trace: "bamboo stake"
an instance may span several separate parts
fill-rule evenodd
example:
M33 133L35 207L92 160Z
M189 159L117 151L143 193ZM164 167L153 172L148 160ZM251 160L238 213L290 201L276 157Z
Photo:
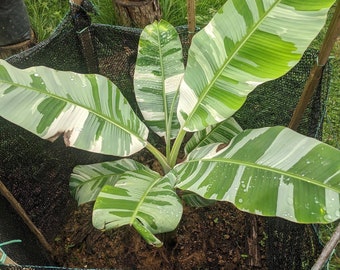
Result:
M38 228L36 227L27 214L20 204L2 182L0 179L0 194L4 196L19 215L32 232L33 232L41 244L47 251L51 253L52 252L52 248Z
M328 60L330 54L336 40L340 33L340 3L338 3L336 9L322 45L320 50L317 62L312 69L309 77L307 81L302 94L291 119L289 126L291 129L296 130L300 122L304 112L316 88L319 84L323 69Z
M316 262L311 269L312 270L321 270L324 265L329 258L331 254L339 242L340 240L340 223L339 223L336 229L331 238L327 243L322 251L322 252Z
M188 35L189 41L191 44L191 41L195 33L196 26L195 13L195 0L187 0L187 8L188 26Z
M7 256L6 257L6 258L4 262L5 265L19 265L17 263ZM3 255L3 254L0 249L0 259Z

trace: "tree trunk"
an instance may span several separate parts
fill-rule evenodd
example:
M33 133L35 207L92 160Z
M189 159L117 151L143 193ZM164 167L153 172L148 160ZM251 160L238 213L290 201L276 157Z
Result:
M116 14L118 24L125 26L143 28L147 25L161 18L161 12L159 2L159 0L113 0L113 3Z

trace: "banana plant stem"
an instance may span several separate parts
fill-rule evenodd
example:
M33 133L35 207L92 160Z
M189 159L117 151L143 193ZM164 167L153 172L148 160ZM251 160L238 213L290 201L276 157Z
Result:
M172 150L170 155L169 164L172 169L176 164L177 159L179 152L181 146L185 135L186 135L186 131L182 129L181 128L176 139L173 145Z
M147 143L146 148L147 149L150 151L159 162L161 165L165 174L171 170L171 168L168 162L167 161L166 157L156 148L151 144L149 143Z

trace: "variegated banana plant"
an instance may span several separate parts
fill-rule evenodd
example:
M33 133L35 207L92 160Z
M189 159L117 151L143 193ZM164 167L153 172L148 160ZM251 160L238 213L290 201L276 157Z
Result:
M63 133L66 145L90 151L122 157L130 156L146 147L162 165L163 173L159 173L136 161L128 158L98 164L77 166L71 176L70 189L79 204L94 201L93 224L97 229L105 230L131 224L151 245L159 246L163 243L154 234L172 231L178 225L182 215L182 199L198 205L215 201L230 201L241 210L260 215L281 217L298 223L328 223L340 218L340 151L319 141L299 134L285 127L268 127L243 131L232 116L243 104L247 96L257 85L283 75L297 63L310 43L324 25L328 10L335 0L228 0L206 27L196 34L192 41L186 66L183 60L181 42L175 28L165 21L156 22L146 27L141 34L135 71L134 84L136 99L144 118L140 120L118 88L105 77L53 70L45 67L35 67L19 70L4 61L0 61L0 115L45 139L53 140ZM159 150L148 141L149 128L164 139L165 151ZM186 133L192 133L191 139L184 146L185 157L176 165Z

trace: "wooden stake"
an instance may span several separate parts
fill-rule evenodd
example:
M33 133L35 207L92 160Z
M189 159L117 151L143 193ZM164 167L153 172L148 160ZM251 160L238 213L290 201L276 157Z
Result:
M196 28L195 11L195 0L187 0L187 8L188 26L188 33L189 42L191 42L191 40L195 33Z
M19 265L17 263L7 256L4 262L5 265ZM3 254L0 249L0 259L3 255Z
M52 252L52 248L38 228L36 227L27 214L20 204L2 182L0 179L0 194L4 196L19 215L32 232L33 232L38 239L39 241L46 250L51 253Z
M315 264L313 266L311 270L321 270L331 255L333 251L339 242L340 240L340 222L337 227L330 240L328 241L319 257Z
M249 264L252 268L254 267L258 268L261 267L261 259L260 252L258 244L259 244L258 233L257 235L258 230L257 221L257 217L255 216L251 216L250 223L250 234L247 238L248 247L249 259Z
M319 84L323 69L328 60L330 54L336 40L340 33L340 2L337 6L331 22L320 50L317 62L314 66L307 81L302 94L291 119L289 126L291 129L296 130L302 118L304 112L316 88Z

